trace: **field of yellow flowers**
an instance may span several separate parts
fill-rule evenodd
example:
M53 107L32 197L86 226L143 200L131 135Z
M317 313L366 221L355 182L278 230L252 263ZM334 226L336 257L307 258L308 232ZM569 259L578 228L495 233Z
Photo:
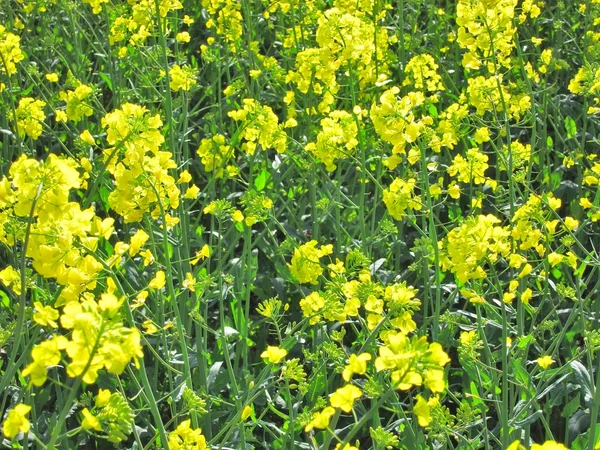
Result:
M600 439L600 0L0 0L0 448L26 449L245 450L451 450L599 450Z

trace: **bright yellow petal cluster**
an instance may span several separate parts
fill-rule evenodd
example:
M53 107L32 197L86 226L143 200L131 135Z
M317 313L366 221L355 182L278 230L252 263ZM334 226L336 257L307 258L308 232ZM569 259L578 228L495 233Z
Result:
M3 425L3 434L9 439L13 438L20 432L27 433L30 428L30 421L25 417L31 409L31 406L21 404L17 404L14 408L9 411L6 419Z
M337 389L330 397L330 402L331 406L335 408L339 408L343 411L347 413L351 412L353 407L354 401L358 399L362 396L362 391L357 387L351 384L349 384Z
M0 62L0 72L9 75L16 73L16 64L24 59L24 55L20 48L20 37L10 32L7 32L5 27L0 24Z
M451 360L438 343L427 343L427 336L408 338L403 332L388 331L380 334L385 344L379 347L379 355L375 361L375 367L377 371L387 370L391 371L391 378L397 388L401 390L407 390L414 386L420 386L424 384L429 390L435 393L442 393L446 387L444 367Z
M259 144L264 151L270 148L274 148L279 153L286 152L287 135L274 112L269 106L263 105L253 99L247 98L243 100L243 108L227 113L233 120L243 123L243 128L239 138L245 141L242 145L244 152L250 155L254 154Z
M169 448L173 450L207 450L206 438L205 438L200 429L195 429L191 428L191 420L189 419L180 423L174 431L169 433L168 440Z
M277 346L268 346L266 350L261 354L261 358L265 358L269 360L267 361L272 364L278 364L284 359L287 354L287 350L284 349Z
M30 97L25 97L20 100L15 114L16 116L18 133L22 138L26 135L35 140L42 134L42 123L46 117L43 108L46 104L44 101L34 99Z
M317 284L318 278L323 272L323 268L320 263L319 259L334 252L332 244L324 245L317 249L318 241L312 240L295 249L291 261L288 265L292 275L299 283L306 283Z

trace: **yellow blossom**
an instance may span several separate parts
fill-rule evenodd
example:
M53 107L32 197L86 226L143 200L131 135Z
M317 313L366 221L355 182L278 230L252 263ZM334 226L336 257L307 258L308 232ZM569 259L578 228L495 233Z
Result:
M315 428L320 429L324 429L328 427L331 419L335 414L335 410L332 406L327 406L321 411L314 413L312 420L307 424L304 431L309 432Z
M149 282L148 286L153 289L158 290L162 289L165 286L166 282L165 272L161 270L157 272L154 278L154 279Z
M546 369L551 366L554 362L551 356L545 355L541 357L540 357L536 360L538 364L542 369Z
M3 425L3 433L8 439L12 439L20 432L27 433L30 428L30 421L25 417L31 409L31 406L21 404L17 404L14 408L9 411L6 419Z
M277 346L268 346L266 350L261 354L261 358L265 358L269 360L267 361L272 364L278 364L284 359L287 354L287 351Z
M85 129L79 136L82 141L90 145L94 145L95 144L95 140L91 134L89 130Z
M353 407L354 401L362 396L362 391L358 388L352 384L348 384L338 389L330 396L330 403L332 407L341 409L347 413L351 412Z
M365 375L367 368L367 362L371 360L372 358L371 354L367 353L363 353L359 355L352 354L349 359L348 364L344 369L342 376L345 381L349 382L353 374Z

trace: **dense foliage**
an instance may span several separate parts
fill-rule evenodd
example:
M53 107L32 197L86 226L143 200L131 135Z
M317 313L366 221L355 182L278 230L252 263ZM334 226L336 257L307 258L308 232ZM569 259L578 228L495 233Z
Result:
M598 129L600 114L600 0L564 2L529 0L0 0L0 421L5 448L60 449L455 449L566 450L600 449L600 232L600 171Z

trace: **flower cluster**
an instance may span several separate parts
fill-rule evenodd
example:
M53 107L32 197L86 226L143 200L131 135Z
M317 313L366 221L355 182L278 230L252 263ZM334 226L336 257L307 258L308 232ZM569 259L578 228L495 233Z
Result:
M334 171L337 167L335 163L335 159L345 159L347 155L351 154L358 144L356 137L358 133L357 118L347 112L338 110L330 112L328 116L320 121L322 130L318 133L316 143L310 143L305 146L306 150L314 154L325 166L328 171Z
M383 192L383 201L385 204L390 215L397 220L402 220L407 213L407 210L421 210L423 205L422 204L420 198L415 195L414 191L416 184L416 180L413 178L406 180L400 178L396 178Z
M180 201L180 191L176 184L176 179L168 172L176 167L170 152L160 151L160 147L164 140L160 130L162 122L158 114L152 116L145 107L129 103L125 103L118 109L106 115L102 120L102 125L107 131L107 142L113 146L104 150L104 159L108 171L114 176L115 186L109 197L110 206L128 222L139 222L146 213L150 213L154 219L164 214L169 221L169 218L166 214L169 208L176 209ZM166 225L172 226L173 222Z
M417 112L426 101L425 95L418 91L409 93L405 96L398 98L400 91L399 87L392 87L384 92L380 97L380 104L373 103L370 112L370 116L376 131L382 140L393 145L392 157L388 159L387 166L391 169L395 168L401 160L398 155L406 154L406 145L415 143L422 133L425 127L433 124L432 118L426 115L421 116Z
M205 438L200 429L193 429L191 426L191 420L188 419L181 422L173 432L169 433L168 440L169 448L175 450L204 450L208 449Z
M16 111L16 125L19 136L23 137L26 135L30 137L34 140L38 139L42 132L42 124L46 116L43 111L43 107L47 104L43 101L34 99L30 97L25 97L20 100Z
M492 2L484 0L460 0L457 5L456 16L456 21L459 26L457 43L468 50L463 57L462 63L465 68L475 70L479 69L483 65L491 73L495 73L497 69L497 64L507 68L511 68L510 56L515 45L513 37L516 31L513 21L517 0L501 0L497 2Z
M274 112L269 106L263 105L253 99L244 99L242 109L229 112L228 115L237 122L241 122L241 131L238 138L245 140L242 146L242 150L246 153L251 155L254 154L259 144L263 151L273 147L277 152L282 153L286 151L287 135Z
M97 433L104 435L109 442L118 443L126 439L132 430L134 418L134 414L125 397L120 393L111 391L107 389L99 389L95 402L91 411L87 407L82 410L83 419L82 422L82 427L87 430L92 430Z
M91 384L95 382L101 369L106 369L108 373L120 375L131 361L139 368L139 359L143 356L140 332L135 328L125 327L119 319L118 312L123 303L112 294L105 293L97 300L90 294L84 294L81 301L73 301L66 304L63 309L60 320L62 327L66 330L70 330L70 337L57 335L34 346L32 353L32 361L23 371L23 376L31 376L32 383L37 386L43 385L47 379L47 367L58 365L62 358L61 352L63 349L71 360L66 367L66 374L71 377L81 377L85 383Z
M0 230L0 241L10 245L25 241L27 232L26 224L29 217L33 219L30 228L26 256L32 259L33 268L43 277L53 278L64 287L60 295L61 301L74 301L82 291L95 288L96 277L103 267L84 249L95 250L100 238L108 238L113 232L113 219L102 220L95 215L93 208L82 210L80 204L69 200L71 191L80 188L83 183L78 164L70 158L62 158L51 154L45 162L27 158L24 154L12 165L8 176L2 182L6 188L0 197L0 216L5 224Z
M216 178L221 178L226 175L230 176L236 172L236 167L232 165L228 165L229 160L234 158L235 152L233 148L227 144L225 136L221 135L216 135L210 138L206 138L202 140L197 151L206 172L212 172Z
M0 24L0 72L9 75L16 73L16 64L23 60L24 56L20 46L20 37L6 30L6 27Z
M464 283L469 280L486 278L487 274L483 266L489 261L494 262L500 255L507 256L510 251L510 244L507 239L509 232L499 225L502 221L491 214L469 217L458 227L449 232L446 241L441 244L441 262L444 270L451 270L460 282Z
M319 276L323 273L323 268L319 260L323 257L333 253L333 247L331 244L322 246L317 249L318 241L312 240L295 249L290 263L288 266L293 277L300 283L304 283L317 284Z

